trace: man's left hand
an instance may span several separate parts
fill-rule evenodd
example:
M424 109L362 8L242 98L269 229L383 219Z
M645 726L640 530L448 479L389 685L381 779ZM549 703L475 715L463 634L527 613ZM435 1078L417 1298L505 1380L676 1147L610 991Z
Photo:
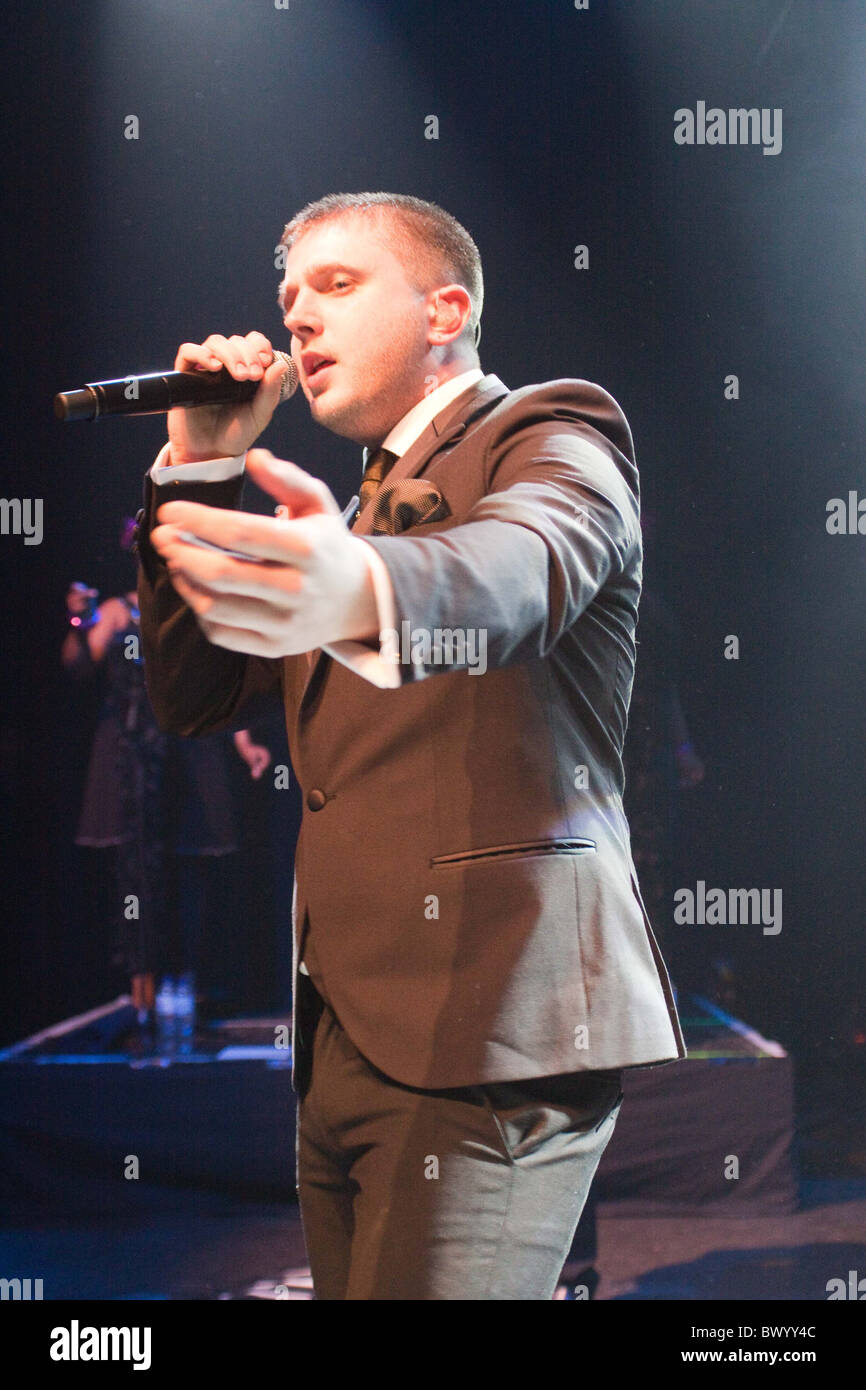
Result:
M174 587L192 610L207 638L216 645L254 655L277 657L305 652L340 640L378 637L378 618L364 541L350 535L333 495L323 483L294 464L276 459L267 449L250 450L245 465L251 479L280 502L280 516L272 518L183 501L165 503L157 510L158 524L151 533L152 543L166 564ZM251 556L249 560L234 558L183 540L178 533L185 530L214 545Z

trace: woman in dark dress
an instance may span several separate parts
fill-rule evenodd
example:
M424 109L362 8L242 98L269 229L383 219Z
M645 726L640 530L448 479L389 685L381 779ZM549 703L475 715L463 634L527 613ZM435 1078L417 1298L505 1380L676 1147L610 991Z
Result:
M197 969L200 943L202 886L199 870L201 857L227 855L239 848L226 753L231 734L218 733L196 740L164 734L155 722L145 687L140 641L137 596L133 589L97 605L98 593L77 582L66 593L70 628L61 650L63 665L78 679L104 672L105 690L89 762L75 843L90 848L115 847L118 903L117 959L131 980L132 1001L143 1023L154 1006L156 976L166 968ZM252 743L246 730L234 735L234 745L257 779L271 762L268 750ZM181 901L180 946L171 930L172 897ZM126 522L121 544L129 551L134 521ZM185 876L172 856L187 856ZM179 891L180 878L186 878L186 892Z

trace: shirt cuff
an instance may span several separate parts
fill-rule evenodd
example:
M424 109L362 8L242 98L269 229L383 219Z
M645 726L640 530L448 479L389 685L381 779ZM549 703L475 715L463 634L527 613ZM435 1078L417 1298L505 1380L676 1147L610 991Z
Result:
M376 550L370 545L366 546L368 567L374 590L380 639L379 651L354 640L344 640L327 645L322 649L345 666L380 688L399 688L401 681L399 666L382 654L382 633L394 631L396 624L396 607L393 587L387 567Z
M162 448L150 470L151 479L156 486L164 486L171 483L190 482L215 482L224 481L242 474L244 470L246 453L233 457L224 457L177 465L170 463L170 445L168 441Z

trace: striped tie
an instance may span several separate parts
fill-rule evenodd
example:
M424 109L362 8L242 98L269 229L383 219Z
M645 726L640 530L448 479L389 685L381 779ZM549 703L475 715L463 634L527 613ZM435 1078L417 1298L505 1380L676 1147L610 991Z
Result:
M398 458L397 454L388 449L380 448L369 457L359 492L359 512L364 509L378 490L386 476Z

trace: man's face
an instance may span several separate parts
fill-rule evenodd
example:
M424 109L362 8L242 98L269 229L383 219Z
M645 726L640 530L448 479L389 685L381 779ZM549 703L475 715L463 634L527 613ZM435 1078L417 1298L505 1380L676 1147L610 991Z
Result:
M288 254L279 297L287 329L292 333L291 349L314 420L334 432L372 447L381 443L395 423L425 394L425 379L434 368L429 358L427 296L412 286L402 263L384 240L381 220L349 213L313 225L301 235ZM322 358L331 365L317 365Z

